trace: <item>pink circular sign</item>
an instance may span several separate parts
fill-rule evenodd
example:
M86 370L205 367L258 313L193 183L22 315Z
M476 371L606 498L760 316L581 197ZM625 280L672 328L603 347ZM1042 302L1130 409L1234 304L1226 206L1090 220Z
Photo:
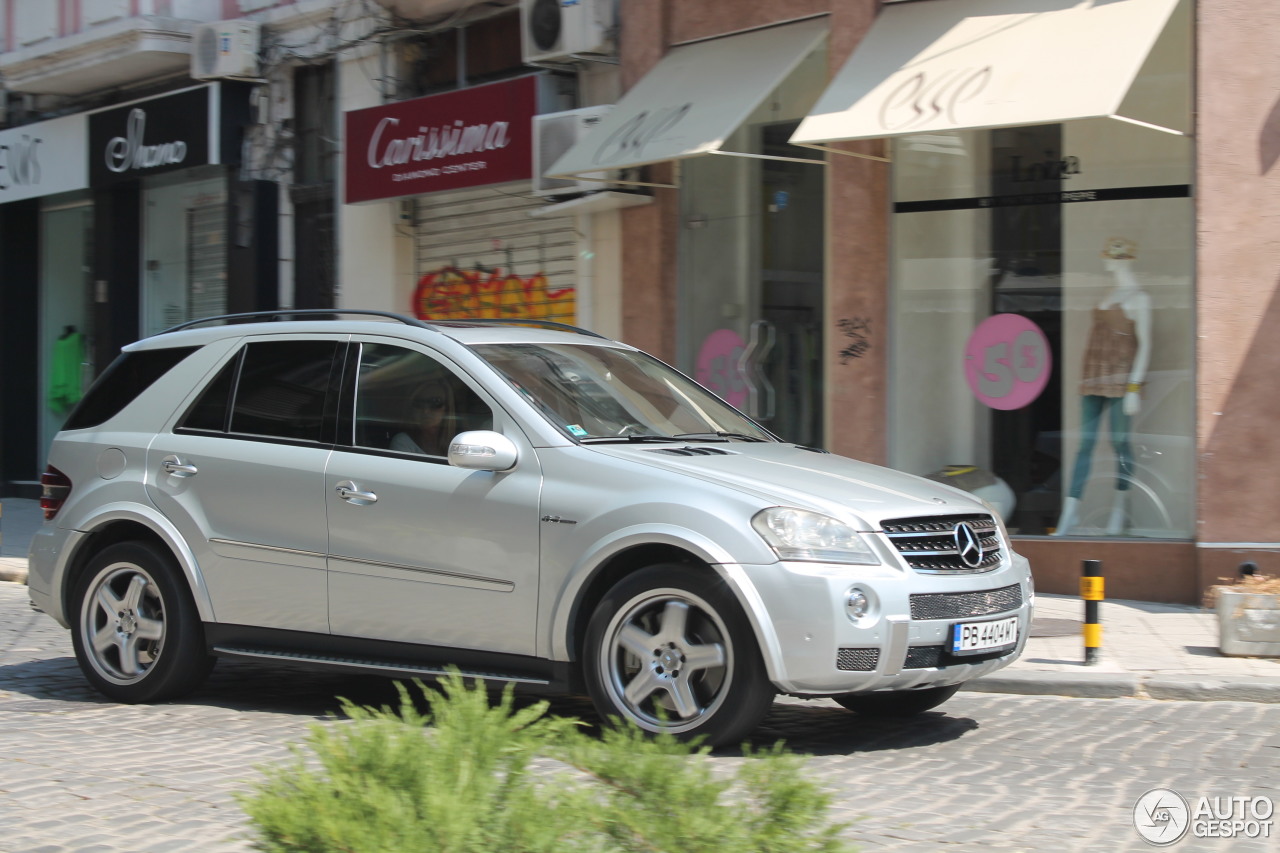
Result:
M1003 410L1012 410L1025 407L1037 398L1047 384L1052 366L1052 360L1049 342L1040 328L1026 317L1008 313L991 316L978 325L970 336L965 349L965 375L969 386L977 398L988 407Z
M746 402L748 394L747 384L737 365L745 348L745 341L731 329L718 329L706 337L698 353L695 380L735 407L740 407Z

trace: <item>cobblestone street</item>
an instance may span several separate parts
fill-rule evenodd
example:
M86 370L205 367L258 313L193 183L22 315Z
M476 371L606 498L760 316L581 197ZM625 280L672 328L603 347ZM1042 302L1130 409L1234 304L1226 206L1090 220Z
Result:
M1132 804L1151 787L1171 787L1187 797L1264 795L1280 800L1280 706L1269 704L1088 699L962 692L938 711L910 721L864 722L829 702L780 701L756 740L784 739L793 749L810 754L812 773L833 791L838 819L853 821L847 835L861 850L957 850L1113 851L1149 849L1132 826ZM247 822L232 796L256 778L257 767L284 759L314 721L329 719L341 694L368 705L391 701L390 681L221 661L207 685L186 701L155 706L123 706L105 702L87 687L73 659L69 635L46 616L29 611L25 587L0 582L0 849L9 853L36 851L252 851ZM1274 850L1272 840L1184 839L1183 850ZM554 704L557 712L590 717L589 705L567 699ZM742 760L727 752L715 761Z

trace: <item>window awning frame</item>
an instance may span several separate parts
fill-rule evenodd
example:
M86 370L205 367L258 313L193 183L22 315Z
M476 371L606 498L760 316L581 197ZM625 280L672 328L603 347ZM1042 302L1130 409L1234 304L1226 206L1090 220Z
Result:
M1094 118L1106 118L1190 138L1191 131L1123 114L1124 102L1158 38L1166 28L1180 0L937 0L937 2L887 5L790 140L795 146L883 162L893 159L838 147L840 143L931 133L1002 128Z
M764 100L825 39L829 28L826 14L770 27L675 46L628 92L590 134L573 146L548 169L545 176L626 186L679 188L681 161L706 154L827 165L827 160L723 150L725 141L746 122ZM672 162L675 176L673 183L645 182L606 174Z

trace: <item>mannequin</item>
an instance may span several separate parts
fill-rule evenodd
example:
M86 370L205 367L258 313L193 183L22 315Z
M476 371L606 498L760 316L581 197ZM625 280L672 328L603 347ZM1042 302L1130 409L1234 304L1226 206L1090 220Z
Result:
M1123 238L1110 238L1105 245L1102 254L1105 269L1112 275L1115 286L1094 310L1080 388L1082 410L1079 447L1068 492L1054 536L1070 535L1078 520L1079 506L1098 433L1105 415L1117 460L1117 473L1114 497L1106 531L1107 535L1119 535L1126 530L1129 488L1133 467L1133 457L1129 437L1131 419L1141 409L1141 391L1150 361L1151 337L1151 298L1139 285L1132 269L1137 250L1135 242Z

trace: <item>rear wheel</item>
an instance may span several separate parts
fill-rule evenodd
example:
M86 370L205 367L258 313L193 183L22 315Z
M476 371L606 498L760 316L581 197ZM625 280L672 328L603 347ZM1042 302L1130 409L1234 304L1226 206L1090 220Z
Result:
M960 688L960 684L948 686L905 691L886 691L858 694L835 695L832 699L847 709L863 715L887 717L896 716L911 716L930 710L950 699Z
M588 626L584 659L587 685L597 710L605 717L616 717L650 732L703 738L710 746L736 741L756 727L771 705L774 694L747 619L723 581L709 571L669 563L646 568L623 579L602 599Z
M200 620L185 583L171 556L155 546L137 541L112 545L93 558L77 584L73 595L73 643L78 663L91 684L109 698L126 704L162 701L182 695L202 683L214 662L206 653Z

